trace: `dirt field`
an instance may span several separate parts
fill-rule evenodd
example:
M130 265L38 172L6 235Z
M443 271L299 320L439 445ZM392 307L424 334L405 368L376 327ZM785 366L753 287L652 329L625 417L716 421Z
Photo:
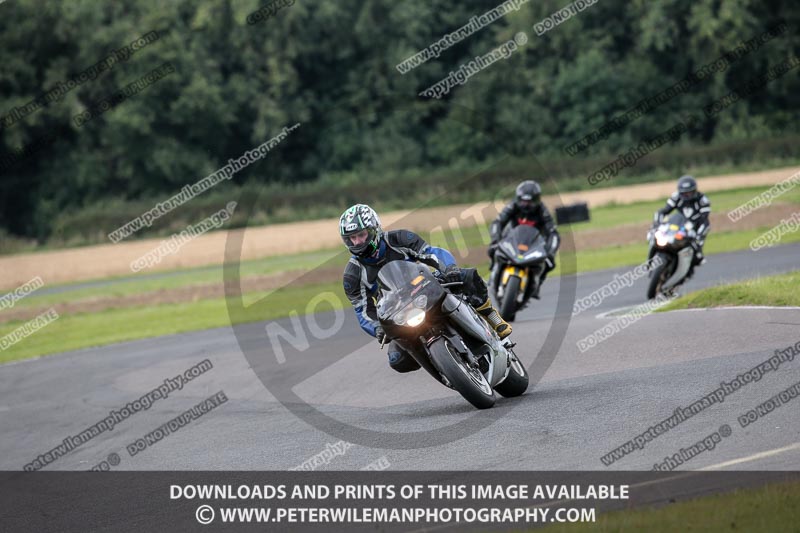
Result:
M57 284L132 274L130 266L133 261L159 246L161 239L148 239L137 241L0 257L0 289L12 289L39 275L48 284ZM282 254L305 252L334 247L340 244L336 229L336 218L235 230L231 233L245 231L241 260L251 260ZM438 226L447 227L451 220L458 221L459 227L468 227L479 223L488 224L502 207L501 203L487 203L460 205L385 213L381 216L385 227L399 226L427 232ZM674 181L566 193L560 197L544 197L550 207L581 201L595 208L612 202L629 203L646 200L663 199L674 190ZM142 272L149 272L221 264L223 260L225 244L229 232L220 231L204 235L186 244L176 253L163 257L160 263ZM725 175L698 179L700 188L705 192L753 186L769 186L788 177L800 169L795 167L750 173ZM642 229L630 228L630 238L643 239Z

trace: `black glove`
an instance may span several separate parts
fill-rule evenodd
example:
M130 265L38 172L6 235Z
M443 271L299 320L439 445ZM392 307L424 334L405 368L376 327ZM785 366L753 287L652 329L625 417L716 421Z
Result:
M384 344L390 341L384 330L381 326L377 326L375 329L376 338L379 344L383 345Z
M487 255L491 258L493 259L497 248L498 247L498 243L494 242L492 242L489 246L487 250Z
M446 268L444 273L444 277L446 282L450 283L461 282L463 281L463 275L461 269L456 265L451 265Z

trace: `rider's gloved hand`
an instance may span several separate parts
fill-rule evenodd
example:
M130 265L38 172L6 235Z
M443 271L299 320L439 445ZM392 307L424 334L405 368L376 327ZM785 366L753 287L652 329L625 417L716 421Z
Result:
M445 269L444 274L445 281L448 283L463 282L463 275L461 269L456 265L450 265Z
M687 236L690 238L695 238L696 236L696 232L694 229L691 229L687 230Z
M498 246L498 242L492 242L489 246L487 250L487 255L491 258L493 259L495 253Z
M377 326L375 329L376 337L378 343L382 345L386 343L390 340L381 326Z

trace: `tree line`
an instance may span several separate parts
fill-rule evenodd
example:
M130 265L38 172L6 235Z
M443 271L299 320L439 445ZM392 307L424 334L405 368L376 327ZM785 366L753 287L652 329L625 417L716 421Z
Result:
M289 197L299 190L310 194L300 207L273 199L269 211L306 217L329 211L332 199L353 200L362 187L384 196L407 182L426 187L420 176L463 173L506 159L543 161L546 173L563 174L563 168L581 168L581 161L609 160L691 116L693 127L673 143L677 147L715 147L768 142L786 148L780 140L796 133L800 95L797 69L772 77L725 109L709 115L702 110L749 81L760 79L800 53L800 11L791 0L659 0L599 0L575 10L539 36L534 27L565 8L567 1L424 0L296 0L273 5L253 0L140 1L133 3L14 1L0 5L0 239L25 238L42 242L67 240L70 234L109 233L145 204L166 198L294 124L303 125L265 159L237 173L220 191L264 190ZM166 63L175 71L122 98L125 88ZM475 60L510 42L522 42L510 53L475 72ZM409 58L439 42L447 45L411 69ZM449 90L436 99L419 94L446 78ZM688 77L727 56L725 67L710 69L700 80ZM692 80L669 98L657 97L686 78ZM758 36L781 26L785 29L767 40ZM503 4L503 16L480 17ZM630 115L641 101L658 102ZM91 122L75 120L91 112Z

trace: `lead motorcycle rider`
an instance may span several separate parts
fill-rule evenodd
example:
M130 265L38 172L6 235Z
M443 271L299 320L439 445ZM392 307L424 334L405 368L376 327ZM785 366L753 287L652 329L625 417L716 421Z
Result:
M491 243L488 250L488 254L491 259L490 270L494 265L494 256L500 240L507 225L513 228L521 224L535 226L546 240L546 248L548 255L544 270L540 277L538 283L531 283L528 288L531 292L530 296L539 300L539 290L549 271L555 268L555 255L559 247L560 239L556 226L548 209L541 201L541 187L535 180L527 180L520 183L515 190L515 199L504 207L490 227ZM497 280L492 280L495 285Z
M416 233L406 230L383 231L377 213L366 204L356 204L346 210L340 217L339 228L341 238L352 255L344 271L343 280L344 291L353 306L362 329L382 344L388 340L378 321L375 300L378 292L377 273L388 262L398 260L414 260L406 256L409 250L439 264L439 270L447 282L463 282L463 293L469 296L469 302L497 333L501 340L511 334L512 328L492 306L488 293L488 288L475 269L459 269L452 254L446 249L430 246ZM390 366L399 373L409 372L421 368L418 362L395 342L390 342L388 353Z
M711 210L710 201L705 194L698 191L696 181L691 175L685 175L678 179L677 190L666 200L666 205L654 213L653 228L657 227L662 218L674 210L682 212L686 218L693 223L694 240L690 243L695 250L694 260L686 278L693 276L695 266L699 266L706 263L703 253L703 245L710 228L709 218ZM651 246L647 260L651 260L655 253L655 248Z

